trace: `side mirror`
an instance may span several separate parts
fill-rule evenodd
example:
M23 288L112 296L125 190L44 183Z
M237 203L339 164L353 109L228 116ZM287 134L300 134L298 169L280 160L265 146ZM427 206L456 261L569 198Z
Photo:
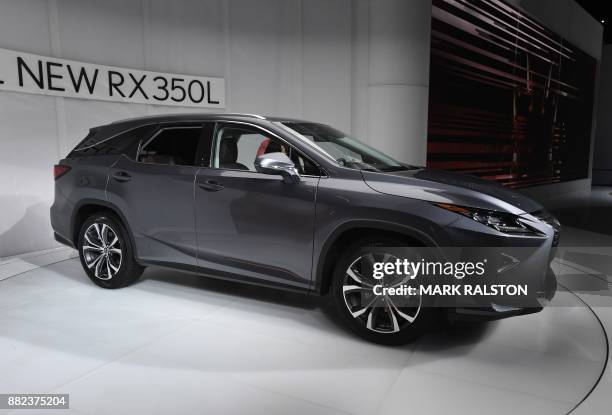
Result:
M277 175L282 175L285 183L300 183L300 176L297 169L294 164L288 156L281 152L275 152L262 155L257 157L254 164L257 171L264 174Z

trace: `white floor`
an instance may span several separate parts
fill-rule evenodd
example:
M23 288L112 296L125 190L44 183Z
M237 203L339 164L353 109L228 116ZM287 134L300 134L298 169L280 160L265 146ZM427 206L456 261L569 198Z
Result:
M85 276L72 250L60 249L0 261L0 393L69 392L71 409L65 412L77 414L303 414L403 414L407 413L472 414L511 413L566 414L588 396L575 413L610 413L612 378L609 365L598 385L608 354L605 328L612 334L612 301L607 293L574 293L562 290L542 313L486 324L450 327L428 335L412 345L395 349L373 345L351 336L335 320L326 303L315 298L208 280L200 277L159 269L149 269L138 284L121 290L103 290L93 285ZM569 261L555 264L561 282L579 279L599 283L603 280L584 266ZM592 304L603 326L586 303Z

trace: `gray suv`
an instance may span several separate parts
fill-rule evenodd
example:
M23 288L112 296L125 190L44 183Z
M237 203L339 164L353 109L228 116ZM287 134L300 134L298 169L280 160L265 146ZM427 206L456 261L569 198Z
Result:
M390 297L376 301L364 300L364 294L372 290L372 261L388 257L380 247L528 246L547 258L547 267L558 240L559 223L535 202L496 183L469 176L405 165L329 126L313 122L246 114L179 114L130 119L91 129L86 138L55 167L55 200L50 213L56 240L78 249L83 268L92 281L103 288L120 288L136 281L146 266L163 266L214 277L318 295L330 294L344 322L359 335L375 342L395 344L411 340L428 326L433 310L420 300L412 304L394 304ZM538 311L542 307L513 307L482 301L468 308L452 307L453 314L492 319ZM551 298L557 283L548 271L545 277L524 275L525 279L535 278L539 297Z

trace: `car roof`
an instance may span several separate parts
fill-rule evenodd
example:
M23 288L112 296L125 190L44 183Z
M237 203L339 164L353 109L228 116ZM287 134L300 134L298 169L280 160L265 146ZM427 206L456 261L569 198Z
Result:
M308 122L308 121L287 117L272 116L273 117L250 113L177 113L173 114L167 114L153 115L141 117L131 118L116 121L108 125L127 124L168 122L178 121L203 120L211 119L236 120L244 120L246 119L253 120L277 122L281 121L286 122Z
M256 124L261 124L269 122L308 122L282 117L268 117L256 114L244 113L194 113L180 113L153 115L120 120L104 125L92 128L89 135L77 145L76 150L81 150L95 145L132 129L147 125L170 122L197 122L209 120L242 121L248 120Z

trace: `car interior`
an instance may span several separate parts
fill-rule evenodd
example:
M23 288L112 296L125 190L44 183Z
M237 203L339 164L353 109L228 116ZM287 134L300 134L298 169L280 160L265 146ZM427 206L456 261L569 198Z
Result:
M320 174L318 168L292 148L276 139L250 129L230 127L226 127L219 130L216 157L212 167L236 170L255 171L255 159L261 155L280 152L286 154L294 163L300 174L316 176ZM184 127L180 128L168 128L162 131L155 137L139 152L138 161L144 163L170 165L195 165L195 157L202 129L193 127Z

